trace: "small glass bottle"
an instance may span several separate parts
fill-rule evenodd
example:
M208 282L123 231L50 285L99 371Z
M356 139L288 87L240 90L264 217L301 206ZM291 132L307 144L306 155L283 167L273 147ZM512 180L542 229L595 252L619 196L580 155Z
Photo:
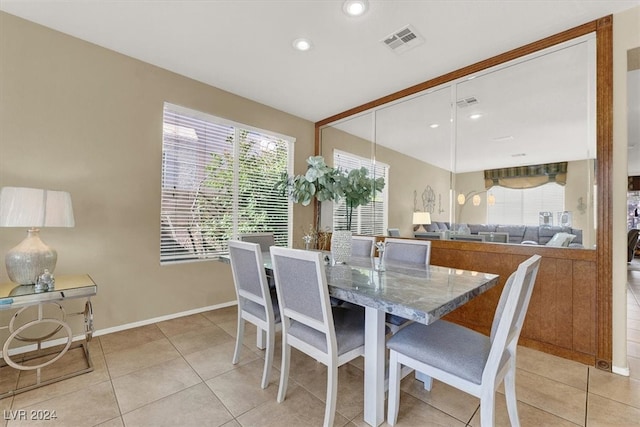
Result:
M376 247L378 251L378 258L379 260L376 266L376 270L380 272L382 272L386 270L386 269L384 265L384 256L383 258L385 247L385 242L383 241L378 241L380 242L376 242Z

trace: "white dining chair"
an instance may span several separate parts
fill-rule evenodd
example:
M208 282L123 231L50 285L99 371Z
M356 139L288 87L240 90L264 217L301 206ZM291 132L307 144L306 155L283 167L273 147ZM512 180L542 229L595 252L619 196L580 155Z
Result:
M383 261L387 263L391 262L403 264L407 264L427 266L430 264L431 248L431 241L427 240L402 239L386 237L385 240L385 246L383 254Z
M238 306L237 331L235 348L232 363L237 364L239 360L243 341L245 320L258 327L258 334L266 333L265 361L261 386L264 390L268 385L274 352L275 340L275 332L281 329L281 318L276 295L268 287L260 244L231 240L228 242L233 279L237 296Z
M370 258L374 256L376 239L375 236L358 236L354 235L352 238L352 251L351 255L355 257L365 257Z
M509 417L512 426L519 426L515 381L516 377L516 353L518 340L526 314L541 259L540 255L535 255L520 264L517 270L506 280L494 317L489 337L467 328L442 320L429 325L414 323L401 330L387 341L387 346L390 350L388 414L388 424L395 425L399 411L400 375L402 365L421 372L429 377L427 390L431 388L431 382L434 378L472 395L480 399L480 420L482 426L495 426L495 392L503 380Z
M239 235L239 240L247 242L258 243L262 252L264 253L269 252L270 247L275 245L275 238L273 232L257 232L255 233L247 233Z
M269 252L270 247L275 245L275 238L273 232L257 232L253 233L247 233L239 235L239 240L247 242L256 243L260 244L260 249L263 254ZM271 271L267 271L266 275L268 284L271 289L275 289L275 285L273 277Z
M276 282L276 286L282 317L282 361L280 382L277 401L282 402L286 396L289 372L291 346L299 350L327 366L328 371L324 426L332 426L334 421L337 395L338 367L364 354L364 310L354 310L342 307L331 307L330 303L324 263L320 252L307 251L277 247L271 247L271 253Z

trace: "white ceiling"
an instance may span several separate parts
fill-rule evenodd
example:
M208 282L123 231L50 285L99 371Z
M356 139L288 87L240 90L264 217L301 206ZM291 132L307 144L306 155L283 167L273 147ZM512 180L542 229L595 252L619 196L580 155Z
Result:
M347 17L342 11L342 0L28 0L0 0L0 10L46 26L309 120L317 121L380 97L547 36L601 17L640 5L640 0L457 0L369 0L369 11L360 18ZM400 54L393 52L381 42L386 36L409 24L425 39L425 43ZM312 39L313 48L306 52L294 51L292 41L300 36Z
M344 131L439 167L457 173L497 168L596 158L595 120L595 36L583 37L499 66L457 81L452 87L448 85L416 95L410 99L377 108L375 112L375 126L372 113L363 114L333 125ZM474 99L475 104L451 108L453 95L455 100ZM475 114L481 114L479 119L470 118ZM454 138L456 143L454 148L451 143Z

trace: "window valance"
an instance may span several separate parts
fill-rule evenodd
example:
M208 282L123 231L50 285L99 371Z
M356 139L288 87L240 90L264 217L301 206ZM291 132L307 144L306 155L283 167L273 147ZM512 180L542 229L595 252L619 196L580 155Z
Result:
M551 182L555 182L561 185L566 185L567 168L568 162L551 163L488 170L484 170L485 186L486 190L496 185L508 188L519 189L534 188Z

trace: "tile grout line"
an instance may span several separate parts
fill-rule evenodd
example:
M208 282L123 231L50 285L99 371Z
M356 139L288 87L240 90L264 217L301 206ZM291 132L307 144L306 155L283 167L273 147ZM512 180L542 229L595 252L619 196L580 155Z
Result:
M586 389L585 410L584 417L584 421L583 426L587 427L588 413L589 397L590 391L589 393L590 381L590 372L591 368L590 366L587 370Z

